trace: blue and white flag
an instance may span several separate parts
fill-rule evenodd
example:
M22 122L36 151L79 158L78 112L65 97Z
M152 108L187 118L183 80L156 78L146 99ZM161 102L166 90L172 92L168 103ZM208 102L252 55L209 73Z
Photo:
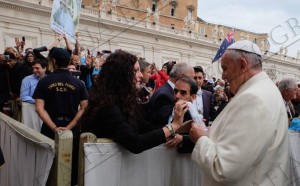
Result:
M227 35L225 39L223 41L216 55L212 61L212 63L220 59L221 58L228 47L229 46L234 43L234 29L232 29Z

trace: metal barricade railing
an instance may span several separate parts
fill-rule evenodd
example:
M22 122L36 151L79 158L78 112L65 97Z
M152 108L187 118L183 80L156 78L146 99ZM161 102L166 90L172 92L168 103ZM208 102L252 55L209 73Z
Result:
M54 154L55 156L54 147L54 141L35 131L26 127L26 126L15 120L7 116L0 112L0 145L2 149L5 161L5 164L1 167L0 172L0 185L9 185L38 186L45 185L53 162Z
M78 182L78 186L89 185L87 186L100 185L141 185L146 186L154 185L163 186L167 185L171 186L192 185L201 185L201 175L203 174L200 168L196 163L192 161L189 153L183 154L179 154L176 149L168 148L163 144L138 154L134 154L108 139L96 139L96 136L90 133L85 133L81 135L80 152L79 163L81 167L81 172L79 173L81 181Z
M80 137L79 150L78 167L78 186L83 186L84 184L84 164L85 166L84 160L85 162L84 155L84 149L83 147L84 143L95 143L97 142L97 138L94 134L90 133L82 133Z
M0 146L3 152L5 164L1 166L0 173L0 185L11 185L34 186L42 186L47 184L49 186L66 186L71 185L71 176L72 154L73 145L72 147L73 136L71 131L65 131L56 133L55 141L34 130L27 127L23 124L11 118L0 112Z

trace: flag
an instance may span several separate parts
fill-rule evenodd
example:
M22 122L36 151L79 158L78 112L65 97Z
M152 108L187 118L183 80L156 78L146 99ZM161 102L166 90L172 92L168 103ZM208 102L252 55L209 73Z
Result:
M223 41L216 55L212 61L212 63L220 59L228 47L229 46L234 43L234 29L232 29L227 35L225 39Z

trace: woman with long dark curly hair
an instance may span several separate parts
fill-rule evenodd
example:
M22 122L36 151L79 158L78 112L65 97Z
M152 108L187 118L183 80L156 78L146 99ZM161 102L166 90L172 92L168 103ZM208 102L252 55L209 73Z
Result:
M29 70L32 74L33 72L32 64L36 58L35 57L34 53L30 51L28 52L27 52L24 58L24 62L22 62L28 66L26 66L28 70L28 72Z
M174 121L162 128L154 128L154 126L144 121L141 114L140 107L137 102L137 94L143 77L137 61L137 57L124 51L117 51L109 56L103 66L100 74L95 85L91 91L89 99L88 106L82 116L80 122L83 132L89 132L93 133L99 138L108 138L113 140L121 145L133 153L139 153L163 143L170 137L174 137L177 130L182 122L184 113L187 111L187 106L185 102L180 102L176 103Z

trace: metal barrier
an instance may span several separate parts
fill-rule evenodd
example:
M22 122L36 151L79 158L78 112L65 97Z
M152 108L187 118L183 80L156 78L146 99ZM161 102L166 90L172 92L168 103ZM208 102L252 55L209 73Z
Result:
M99 139L95 140L97 137L89 133L87 134L81 134L81 141L82 139L80 154L81 152L81 162L79 161L82 167L80 175L82 176L79 186L86 185L91 186L106 185L104 186L125 185L138 185L149 186L153 185L160 186L164 186L201 185L201 178L202 172L197 164L190 159L191 154L180 154L173 148L168 148L163 144L138 154L133 154L116 143L114 143L110 140L104 139Z
M11 118L0 112L0 144L5 160L5 164L0 167L0 185L15 186L19 185L26 186L42 186L47 184L49 186L66 186L71 185L71 173L72 151L72 141L73 136L71 131L67 131L56 133L56 138L55 142L51 139L34 130L27 127L23 124Z
M84 160L85 162L84 153L84 149L83 147L84 143L95 143L97 142L97 138L94 134L90 133L82 133L80 137L79 151L78 166L78 186L83 186L84 184L84 164L85 166Z

